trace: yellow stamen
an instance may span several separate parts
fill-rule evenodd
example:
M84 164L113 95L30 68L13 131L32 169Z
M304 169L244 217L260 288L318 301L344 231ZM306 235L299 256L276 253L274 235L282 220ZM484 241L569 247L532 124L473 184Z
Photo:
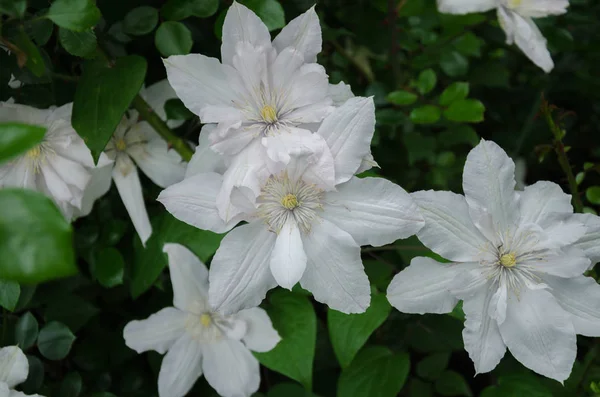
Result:
M200 322L204 327L208 327L211 325L212 321L211 317L209 314L205 313L200 316Z
M298 201L296 196L292 194L288 194L282 198L281 203L283 206L289 210L291 210L297 207L298 205Z
M41 154L41 149L39 145L37 145L26 152L26 157L33 159L34 159L38 158Z
M515 266L516 264L516 257L514 253L507 253L509 254L505 254L500 257L500 262L504 267L511 268Z
M278 120L277 117L277 113L274 107L273 107L269 105L266 105L261 109L260 114L264 121L270 124L275 122Z
M121 138L117 140L115 145L116 145L117 150L122 151L124 151L125 150L127 145L126 144L125 140L122 138Z

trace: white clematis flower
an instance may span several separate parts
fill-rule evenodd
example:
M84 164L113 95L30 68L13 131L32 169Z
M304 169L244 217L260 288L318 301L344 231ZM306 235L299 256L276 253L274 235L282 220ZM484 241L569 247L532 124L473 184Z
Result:
M0 349L0 397L28 397L28 396L21 392L13 390L15 386L24 382L27 378L29 370L29 364L27 358L18 346L9 346ZM35 395L30 395L29 397L43 397L35 393Z
M370 286L360 258L360 245L380 246L414 234L423 226L423 220L411 198L402 188L384 179L354 177L368 151L374 128L374 106L371 98L352 98L339 108L324 121L317 135L323 137L333 156L335 190L325 190L319 182L324 178L329 178L330 167L323 167L324 155L299 147L286 166L275 169L268 175L259 177L256 184L237 186L232 192L232 202L242 211L239 219L250 222L233 230L224 238L211 264L209 300L212 307L226 313L258 305L268 290L278 285L290 289L298 282L313 294L315 299L345 313L363 313L370 304ZM215 204L224 178L214 171L195 174L161 192L158 199L177 218L197 227L223 232L235 225L220 218Z
M204 264L188 249L178 244L165 244L164 251L168 254L171 279L174 295L173 307L166 308L152 315L147 320L129 322L124 330L125 341L128 346L139 353L152 350L165 354L158 378L159 397L183 397L188 393L198 378L204 374L207 381L222 397L248 397L258 389L260 381L259 364L250 351L265 352L274 348L280 340L278 333L274 330L267 314L263 309L256 307L230 315L213 310L208 306L209 274Z
M576 334L600 337L600 286L591 278L582 275L591 264L588 257L599 253L586 237L586 227L580 215L574 215L569 196L554 183L541 181L527 187L521 192L515 190L514 163L499 146L492 142L483 140L468 155L463 174L463 188L465 196L443 191L420 191L412 194L425 219L425 225L417 235L427 247L453 263L443 264L425 257L414 258L410 265L395 277L388 289L388 300L400 311L411 313L448 313L462 299L466 319L463 335L465 347L474 363L477 373L489 372L496 367L508 348L516 359L531 369L545 376L564 382L569 375L576 355Z
M91 180L91 171L95 168L90 151L71 125L71 120L72 103L57 108L39 109L24 105L0 102L0 122L19 122L47 127L47 131L41 143L19 156L0 166L0 187L19 187L38 191L52 198L66 218L70 220L82 213L84 191ZM108 161L102 156L99 166L103 165Z
M546 45L547 41L531 18L545 17L551 15L557 15L564 14L569 5L568 0L437 0L439 12L454 14L463 14L475 12L483 12L493 9L497 9L497 13L500 24L506 34L507 44L516 44L531 61L548 73L553 69L554 64Z

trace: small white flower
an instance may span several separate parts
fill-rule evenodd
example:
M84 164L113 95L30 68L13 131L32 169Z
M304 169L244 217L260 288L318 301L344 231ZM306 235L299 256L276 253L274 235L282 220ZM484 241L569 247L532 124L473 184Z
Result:
M91 176L90 171L95 167L89 150L73 128L70 123L72 104L68 104L58 108L39 109L24 105L4 103L0 102L0 122L12 121L44 126L47 130L42 142L16 158L0 166L0 187L19 187L38 191L52 198L66 218L70 220L80 214L85 189L90 181Z
M425 219L425 226L416 234L427 247L454 263L442 264L429 258L419 257L412 260L411 265L398 274L389 286L387 299L400 311L411 313L446 313L452 311L458 300L462 300L466 319L463 335L465 347L474 363L477 373L489 372L496 367L508 348L516 359L531 369L545 376L564 382L569 375L576 355L576 334L600 337L600 286L591 278L582 275L590 265L589 257L598 255L598 221L582 215L574 215L569 196L554 183L541 181L527 187L521 192L515 190L514 163L499 146L492 142L484 140L468 154L463 175L464 196L445 191L420 191L412 194ZM596 226L596 246L587 238L585 221Z
M368 151L374 128L374 106L371 98L351 98L323 122L317 135L323 138L333 157L334 181L335 189L323 189L321 181L331 173L323 164L329 158L321 153L299 147L292 155L286 166L274 169L266 176L259 175L254 182L234 187L231 199L242 215L233 222L226 223L219 215L215 204L224 177L214 172L198 173L161 192L158 199L177 218L197 227L221 232L229 229L241 219L250 222L233 230L224 238L211 264L209 300L212 307L226 313L258 305L268 290L278 285L291 289L297 282L313 293L315 299L345 313L364 312L370 303L370 286L360 258L360 246L368 244L378 246L412 235L423 226L423 220L411 198L403 189L384 179L354 177Z
M129 322L123 331L126 345L139 353L152 350L165 354L159 374L158 385L159 397L182 397L186 395L199 377L203 374L210 385L223 397L248 397L258 389L260 381L259 364L250 351L265 352L273 349L280 340L278 333L274 330L267 314L263 309L255 307L229 315L213 310L208 306L207 297L209 288L208 271L203 263L188 249L178 244L165 244L164 251L168 254L171 279L174 296L173 307L166 308L152 315L146 320Z
M16 346L9 346L0 349L0 397L28 397L28 396L21 392L13 390L15 386L24 382L27 378L29 370L29 365L26 355ZM35 393L35 395L30 395L29 397L43 397Z
M553 69L554 64L546 45L546 40L531 18L535 18L564 14L569 5L568 0L437 0L439 12L454 14L464 14L474 12L483 12L493 9L497 9L498 18L501 26L505 32L507 44L516 44L531 61L548 73Z

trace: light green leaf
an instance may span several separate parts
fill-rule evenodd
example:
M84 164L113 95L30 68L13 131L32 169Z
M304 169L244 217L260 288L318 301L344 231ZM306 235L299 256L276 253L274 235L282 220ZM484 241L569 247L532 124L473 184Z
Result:
M54 361L64 359L68 354L72 345L76 338L66 325L55 321L46 324L39 333L38 340L38 348L41 354L46 358Z
M41 142L46 132L46 128L42 126L8 122L9 123L0 123L0 163L20 154Z
M469 82L455 82L446 88L442 93L439 99L439 104L442 106L447 106L456 101L464 99L468 96L469 92Z
M397 105L409 105L414 103L419 97L415 94L407 91L401 90L397 90L399 91L394 91L388 94L387 97L388 102Z
M589 202L596 205L600 205L600 186L590 186L586 191L586 197Z
M316 315L312 304L305 296L279 289L273 292L269 300L271 304L267 310L275 328L282 339L274 349L265 353L254 353L260 363L268 368L298 381L310 390L312 386L312 374L316 340Z
M20 294L20 286L17 282L4 280L0 280L0 306L10 311L14 310L18 302Z
M466 122L477 123L483 121L484 119L485 106L479 100L473 99L464 99L453 102L443 113L445 118L451 121L460 122Z
M453 44L456 49L463 55L468 56L481 57L481 48L484 43L484 41L471 32L467 32L456 39Z
M239 2L244 5L257 14L270 31L282 28L285 24L285 18L284 11L279 1L275 0L246 0Z
M440 119L441 115L441 110L439 107L432 105L425 105L412 110L409 117L413 123L418 124L432 124L436 122Z
M153 31L157 24L159 17L157 9L149 6L141 6L133 9L126 14L123 23L123 28L125 33L133 35L144 35Z
M25 350L33 346L37 338L39 330L38 322L31 312L27 312L22 316L20 317L15 326L15 340L18 345L21 349Z
M161 7L161 15L166 19L176 21L187 18L191 16L195 16L201 18L206 18L212 16L217 12L219 5L219 0L169 0Z
M93 256L90 271L92 275L100 284L106 288L111 288L123 283L123 279L125 264L123 257L117 249L110 247L99 251Z
M70 30L63 28L59 28L59 40L61 44L66 51L73 55L81 57L87 57L95 51L97 44L96 36L93 30L88 30L79 32Z
M465 380L463 376L455 371L447 370L442 373L435 383L435 388L437 392L443 396L464 396L471 397L472 393L468 384Z
M418 90L421 94L425 94L431 92L435 87L437 83L437 77L435 72L431 69L426 69L419 74L417 81L416 86Z
M179 22L167 21L162 23L155 33L155 45L163 57L168 57L172 55L184 55L189 53L193 44L191 33L187 27Z
M55 0L52 4L47 15L51 20L59 26L68 29L78 31L83 31L91 28L100 20L101 14L94 1L90 0Z
M469 66L469 62L467 58L458 52L454 51L448 51L443 53L440 59L440 66L446 75L453 77L462 76L466 74L468 70Z

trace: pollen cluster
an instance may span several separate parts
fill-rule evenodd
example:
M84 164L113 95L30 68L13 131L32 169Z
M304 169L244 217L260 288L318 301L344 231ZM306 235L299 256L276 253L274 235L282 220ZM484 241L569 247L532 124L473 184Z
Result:
M40 145L37 145L26 152L26 157L32 159L36 159L40 157L42 151Z
M210 315L206 313L205 313L200 316L200 323L205 327L209 327L212 323L212 319Z
M500 264L505 267L510 268L514 267L516 264L516 257L514 253L506 253L508 254L503 254L500 258Z
M127 145L124 139L122 138L121 138L117 140L115 144L117 150L119 151L123 151L126 149Z
M272 124L278 121L276 109L270 105L266 105L261 109L260 114L261 116L264 121L269 124Z
M292 210L295 208L299 205L296 195L292 194L287 194L282 198L281 203L284 207L290 210Z

